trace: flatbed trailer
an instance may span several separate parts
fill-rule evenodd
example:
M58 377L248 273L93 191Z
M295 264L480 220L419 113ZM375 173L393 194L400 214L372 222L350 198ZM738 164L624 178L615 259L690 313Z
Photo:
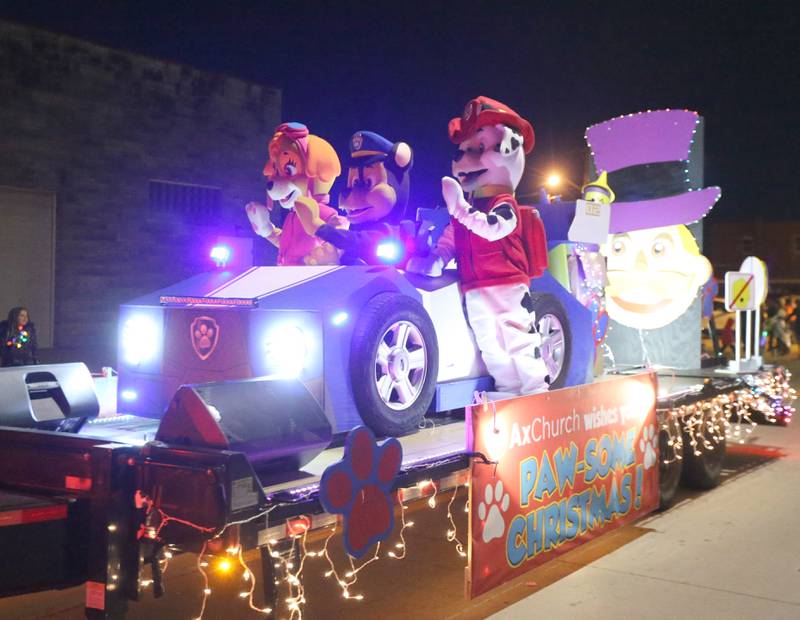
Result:
M165 593L161 570L164 555L185 551L197 553L215 541L222 552L232 540L244 550L260 549L265 577L262 584L266 601L275 601L273 553L289 550L298 533L335 524L338 517L325 513L319 501L319 478L327 466L341 459L343 450L336 442L292 475L257 472L242 452L198 446L170 445L154 440L160 421L130 416L113 416L86 421L77 433L2 427L0 435L0 545L28 556L22 565L5 561L0 568L0 596L86 584L86 618L122 618L130 602L138 600L150 581L156 597ZM426 487L444 491L468 483L470 461L487 457L469 452L466 424L458 414L428 418L424 429L399 439L404 449L403 464L394 486L408 502L426 494ZM724 374L714 371L661 371L657 413L662 431L669 430L671 420L701 414L736 394L753 391L754 382L768 383L781 369L766 369L758 375ZM677 485L673 470L680 459L661 459L662 482ZM741 409L729 425L747 422L749 413ZM671 436L667 431L660 446L663 453ZM721 463L725 442L712 461Z

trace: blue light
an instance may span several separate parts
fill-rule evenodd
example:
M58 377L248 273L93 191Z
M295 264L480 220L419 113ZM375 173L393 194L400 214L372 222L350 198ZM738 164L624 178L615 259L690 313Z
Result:
M347 322L349 316L347 312L343 311L336 312L331 318L331 323L336 326L340 326Z
M120 396L122 400L130 402L136 400L138 396L137 391L130 389L125 389L120 392Z
M212 248L210 255L210 258L214 260L218 267L224 267L230 259L231 255L231 249L226 245L217 245Z
M400 243L395 239L389 239L381 242L377 245L376 252L376 256L384 262L391 264L397 262L402 256L403 249Z

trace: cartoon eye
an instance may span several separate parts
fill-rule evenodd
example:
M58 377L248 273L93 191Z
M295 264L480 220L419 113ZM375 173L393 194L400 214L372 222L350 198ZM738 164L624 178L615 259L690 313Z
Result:
M366 188L369 189L372 187L373 182L371 178L366 178L365 181Z
M621 255L625 252L626 246L625 248L625 243L621 240L615 240L612 245L612 253L617 256Z
M456 162L460 161L463 157L465 155L465 151L460 149L457 149L453 157L453 161Z
M670 244L669 243L659 239L657 239L653 244L651 248L651 252L654 257L659 258L665 256L670 248Z
M484 153L485 147L483 143L480 143L479 148L479 153L482 154Z

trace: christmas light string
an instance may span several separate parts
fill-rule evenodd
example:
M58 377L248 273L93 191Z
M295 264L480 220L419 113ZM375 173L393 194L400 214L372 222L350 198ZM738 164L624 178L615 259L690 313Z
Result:
M272 610L270 607L259 607L254 604L254 593L256 585L255 575L244 560L242 546L238 544L236 556L240 566L243 570L243 580L249 585L248 590L240 592L239 596L246 599L251 610L267 615L271 614Z
M685 440L696 456L702 456L702 449L713 450L725 439L742 444L758 425L752 416L754 412L760 413L768 423L789 422L795 410L791 404L796 397L796 390L790 386L791 373L781 366L771 373L747 378L745 387L698 402L660 410L663 415L661 430L667 433L667 444L672 454L662 455L662 461L665 465L681 459Z
M401 523L401 527L399 533L400 542L395 544L395 548L400 550L399 552L393 551L388 551L387 556L393 559L403 559L406 555L406 549L405 532L406 528L414 526L414 521L407 521L405 513L408 508L403 502L403 494L402 489L398 489L397 493L398 503L400 507Z
M208 565L207 563L202 560L209 541L206 541L197 557L196 563L198 571L200 572L203 578L204 585L202 590L203 594L200 611L195 620L202 620L203 615L206 607L208 598L211 593L211 588L210 590L208 575L205 569Z
M455 548L460 557L465 557L467 556L462 543L457 536L457 529L452 512L452 506L458 493L459 485L457 485L453 491L452 496L447 506L447 517L450 527L447 529L446 536L447 541L455 544ZM464 486L467 488L468 484Z
M301 535L293 535L291 550L287 559L273 549L272 545L268 542L269 555L280 562L275 568L283 568L285 576L283 580L287 585L288 596L284 599L290 612L289 620L302 620L302 606L306 603L304 587L301 578L307 557L314 557L316 553L307 551L307 535L310 528L306 528ZM295 554L295 547L299 537L300 544L297 554L299 558L297 571L293 570L295 565L292 559Z
M364 600L363 594L358 594L354 595L350 593L350 589L357 581L357 574L365 567L378 559L380 550L381 542L377 543L373 556L359 567L355 568L353 557L348 554L349 561L351 569L342 577L337 570L329 551L329 542L338 530L335 524L330 534L326 539L322 551L317 554L324 556L330 567L323 575L327 578L333 577L341 589L343 598L353 600Z

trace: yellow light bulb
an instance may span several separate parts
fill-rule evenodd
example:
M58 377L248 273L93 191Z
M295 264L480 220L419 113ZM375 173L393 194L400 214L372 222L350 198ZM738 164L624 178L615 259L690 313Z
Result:
M217 563L217 567L219 571L225 573L229 572L232 567L232 563L226 559L222 559Z

